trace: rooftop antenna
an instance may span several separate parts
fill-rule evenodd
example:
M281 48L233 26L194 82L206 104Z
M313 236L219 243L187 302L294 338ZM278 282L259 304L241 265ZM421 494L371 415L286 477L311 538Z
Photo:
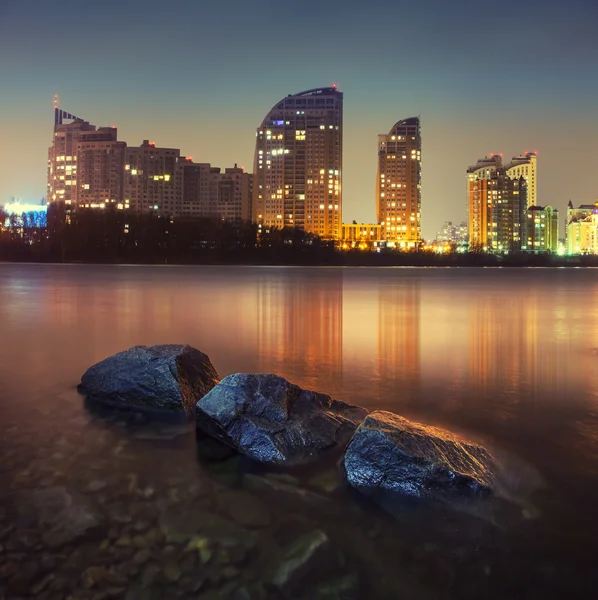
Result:
M55 109L58 108L59 99L58 94L55 94L54 97L54 107Z

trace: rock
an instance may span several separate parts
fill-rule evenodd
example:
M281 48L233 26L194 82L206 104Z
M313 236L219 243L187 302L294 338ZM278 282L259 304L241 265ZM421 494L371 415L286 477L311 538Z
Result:
M276 500L276 496L284 495L284 503L290 503L296 507L304 508L307 506L312 508L337 510L337 506L330 498L298 486L288 484L277 478L267 477L263 477L252 474L246 474L243 478L243 485L249 490L257 493L268 494Z
M491 490L494 478L492 456L485 448L444 430L412 422L392 413L384 411L376 411L368 415L355 433L346 451L344 462L348 483L365 494L375 494L382 491L399 493L410 497L432 500L446 500L452 497L466 497Z
M308 481L309 485L317 488L326 493L334 493L341 487L341 476L336 469L331 469L329 470L311 477Z
M83 584L86 589L89 589L104 581L106 578L108 571L105 567L101 566L91 566L86 569L83 574L82 578L83 580Z
M87 491L94 493L100 491L105 488L108 484L104 481L98 480L94 480L89 483L87 487Z
M358 425L367 414L368 410L331 399L328 395L302 389L279 376L266 374L234 374L225 378L198 402L196 412L197 424L200 429L255 460L263 463L293 465L316 461L325 451L343 448Z
M201 510L185 512L166 512L159 516L159 525L165 537L168 542L177 543L185 542L199 535L205 536L215 541L226 543L248 538L248 532L234 523L230 522L216 514Z
M172 583L177 582L180 578L182 573L180 569L176 563L170 563L164 566L163 572L164 576L167 581Z
M89 531L101 525L102 520L98 512L86 497L68 492L63 486L56 486L36 491L23 496L19 509L24 516L38 521L40 527L43 531L42 540L48 546L57 547L75 540Z
M153 563L146 566L143 571L141 575L141 581L143 586L148 586L153 584L156 580L161 571L160 567L157 564Z
M207 538L198 536L194 536L188 543L187 547L187 551L196 550L198 553L199 558L202 564L207 564L211 559L213 555L213 549L211 541Z
M321 584L317 587L313 596L318 600L354 600L358 598L359 594L359 580L357 575L353 573Z
M125 536L122 536L117 540L115 545L119 547L129 547L133 544L131 537L127 535L123 535Z
M137 564L140 565L145 563L151 558L151 554L149 550L146 549L138 551L133 557L133 561Z
M247 492L240 490L236 490L230 493L220 495L219 499L219 503L225 506L227 511L231 518L241 525L249 527L264 527L270 524L271 519L267 508L261 500L255 496Z
M90 400L123 408L168 411L179 414L193 414L197 401L205 395L218 381L218 376L207 355L187 345L157 345L155 346L137 346L109 357L89 368L83 376L78 390Z
M321 555L327 548L330 544L329 539L325 533L319 530L316 530L300 537L291 546L286 549L283 559L277 567L270 581L271 584L280 590L287 593L295 587L309 573L318 565L323 563Z

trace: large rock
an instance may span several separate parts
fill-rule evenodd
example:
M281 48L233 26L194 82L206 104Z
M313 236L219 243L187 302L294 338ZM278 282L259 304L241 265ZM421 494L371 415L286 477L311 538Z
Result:
M443 500L457 496L468 496L489 491L494 484L494 468L492 456L484 447L465 440L445 430L416 423L386 411L374 411L366 417L355 433L346 451L344 462L348 483L366 494L381 492L395 492L412 497L433 500Z
M311 462L319 458L324 451L342 450L359 424L367 413L365 409L334 400L326 395L302 389L279 376L267 374L234 374L225 378L197 403L197 423L199 428L253 459L263 463L292 465Z
M207 355L187 345L156 345L154 346L137 346L109 357L89 368L83 376L78 389L91 400L126 408L158 410L184 414L193 414L196 402L218 383L218 375Z

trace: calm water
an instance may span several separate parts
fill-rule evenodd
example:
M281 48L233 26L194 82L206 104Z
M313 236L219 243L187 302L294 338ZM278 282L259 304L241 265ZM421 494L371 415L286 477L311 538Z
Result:
M304 581L285 594L294 598L538 598L567 593L574 597L596 597L595 555L598 548L594 501L598 492L598 353L598 269L409 269L198 267L52 266L0 264L0 597L64 598L73 592L78 597L186 597L277 598L282 592L259 586L297 537L317 529L326 533L334 550L318 592ZM221 377L233 372L276 372L299 384L369 408L384 408L427 423L448 427L484 441L508 456L515 494L513 514L496 524L480 518L455 522L426 513L402 523L340 491L329 493L304 473L289 484L310 488L315 500L301 503L290 492L269 489L262 474L246 474L235 461L208 463L196 456L193 428L163 427L122 416L88 411L74 389L86 367L131 345L185 342L207 353ZM61 545L49 544L26 506L36 492L47 488L64 490L78 501L93 503L102 525ZM168 536L176 514L186 521L192 533L204 535L207 521L234 526L239 555L231 558L227 543L213 533L209 560L187 549L189 532ZM265 519L238 516L247 507L247 498L269 508ZM350 590L326 596L329 579Z

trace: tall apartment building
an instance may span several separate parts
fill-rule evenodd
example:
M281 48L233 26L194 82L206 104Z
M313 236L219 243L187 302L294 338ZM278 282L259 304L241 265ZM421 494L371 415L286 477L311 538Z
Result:
M111 203L121 203L123 196L123 176L125 143L117 141L117 128L107 127L99 128L80 118L56 107L54 121L53 142L48 151L48 203L64 202L67 213L79 207L103 207Z
M227 169L222 173L220 168L212 166L208 163L194 163L189 159L185 159L179 162L180 177L182 189L182 207L179 216L187 216L213 218L238 223L251 219L251 205L253 186L253 175L236 166Z
M102 208L110 204L122 204L124 189L124 163L125 159L126 143L118 141L116 128L100 128L94 132L81 132L77 145L76 155L77 171L77 207L94 208Z
M387 135L378 135L378 169L376 185L377 218L382 227L382 239L387 241L388 245L403 248L414 248L421 242L421 141L420 118L415 117L398 121Z
M536 254L545 253L552 253L556 254L558 249L558 231L559 223L558 219L559 215L558 210L550 206L530 206L527 210L527 216L525 224L525 234L522 245L522 250L527 252Z
M294 227L316 234L325 239L339 239L341 231L342 191L342 143L343 95L334 87L309 90L284 98L271 109L258 128L254 161L253 218L259 228L280 227Z
M590 254L598 254L598 202L590 205L584 205L574 208L570 200L567 208L566 235L567 252L569 255Z
M176 214L182 209L181 186L178 180L178 171L177 167L180 154L180 150L171 148L158 148L152 141L144 140L140 147L128 147L126 151L124 208L129 208L137 212L154 212L160 215L170 216Z
M466 222L464 221L457 225L456 225L451 221L446 221L441 229L436 236L436 241L444 243L465 243L468 239L468 227Z
M528 193L528 202L529 206L537 206L537 153L533 152L525 152L525 153L512 158L512 162L505 166L507 175L512 179L518 179L522 176L526 181Z
M526 218L527 202L527 192L525 178L512 179L506 175L505 169L497 166L490 174L484 173L484 178L478 179L470 179L468 169L468 199L469 233L470 249L501 253L520 250L522 245L523 227Z
M206 163L195 163L181 156L179 149L156 147L155 143L146 140L138 147L127 147L126 143L117 139L117 128L97 126L55 107L53 143L48 152L48 203L63 201L68 212L81 208L104 208L112 203L119 209L154 214L171 218L190 217L209 217L238 223L251 218L253 175L236 166L223 171Z

